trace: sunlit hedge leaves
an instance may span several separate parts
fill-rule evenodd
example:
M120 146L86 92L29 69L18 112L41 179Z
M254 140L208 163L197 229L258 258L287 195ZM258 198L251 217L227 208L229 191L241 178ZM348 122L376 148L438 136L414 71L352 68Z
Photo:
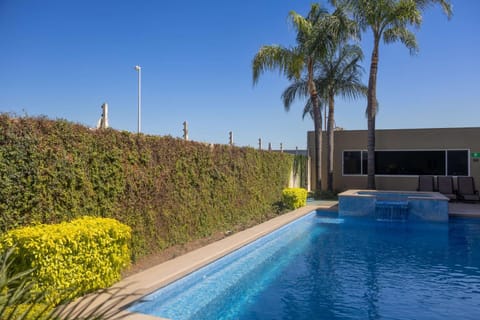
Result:
M285 188L282 193L282 201L286 208L293 210L302 207L306 205L307 194L308 194L307 190L302 188Z
M108 287L120 279L120 273L130 264L130 254L129 245L131 238L131 228L111 218L82 217L67 223L44 225L14 229L0 236L0 253L14 247L12 258L14 262L10 267L11 272L19 274L31 270L32 277L36 280L31 289L32 294L43 294L46 302L53 304L102 288Z

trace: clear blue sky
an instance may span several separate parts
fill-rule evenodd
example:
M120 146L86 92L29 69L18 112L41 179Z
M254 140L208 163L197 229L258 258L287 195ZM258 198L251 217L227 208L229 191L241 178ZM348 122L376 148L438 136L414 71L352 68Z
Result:
M104 101L110 105L110 126L121 130L136 131L137 107L137 74L133 66L142 65L142 131L148 134L182 136L182 122L188 120L191 140L227 144L229 130L234 131L235 144L255 146L259 137L277 149L282 141L285 148L306 147L306 131L314 128L311 119L301 119L303 101L294 106L288 114L284 110L279 96L288 83L275 72L263 75L256 87L252 86L251 60L262 45L272 44L293 45L295 34L286 17L291 9L306 15L311 2L302 0L178 1L36 0L0 0L0 112L13 112L20 115L45 115L51 119L61 118L91 126L95 125L101 113L100 106ZM377 119L377 128L455 127L480 126L480 19L480 0L454 0L454 17L449 21L437 6L426 13L422 27L417 33L421 53L414 57L400 44L381 46L378 85L380 113ZM336 124L346 129L366 129L365 99L352 102L337 100ZM365 57L365 82L367 79L372 39L366 34L362 40Z

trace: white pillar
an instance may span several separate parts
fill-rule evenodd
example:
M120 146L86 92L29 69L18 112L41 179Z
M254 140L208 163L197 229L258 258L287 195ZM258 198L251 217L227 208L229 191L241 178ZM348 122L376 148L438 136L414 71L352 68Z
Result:
M138 71L138 117L137 132L140 133L141 131L141 68L138 64L136 67L135 65L135 70Z
M188 141L188 125L187 121L184 121L183 124L183 130L184 134L183 137L185 141Z
M105 103L102 106L102 121L101 128L104 129L108 128L109 127L108 116L108 105L109 104Z

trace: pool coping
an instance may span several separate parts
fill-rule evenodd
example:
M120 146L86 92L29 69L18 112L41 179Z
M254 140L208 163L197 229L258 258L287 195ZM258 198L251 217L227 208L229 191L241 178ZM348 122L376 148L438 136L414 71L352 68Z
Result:
M449 203L449 215L450 217L473 218L480 218L480 203L476 202L467 202L453 201Z
M413 200L436 200L449 201L449 198L438 192L434 191L430 192L418 191L408 191L386 190L378 190L356 189L350 189L338 194L338 197L360 197L371 198L376 197L376 194L380 195L385 194L408 194L407 198Z
M121 280L109 289L124 297L120 301L112 302L112 310L108 313L113 315L108 319L147 320L160 320L165 318L156 317L143 314L130 312L124 309L142 297L155 291L189 274L214 261L246 245L313 211L320 209L327 210L336 206L337 201L326 201L322 203L308 204L301 208L276 217L258 225L231 235L225 238L167 261ZM104 303L108 306L110 295L102 293L96 295L94 301L88 300L92 304L85 306L89 311ZM80 309L84 299L71 304Z

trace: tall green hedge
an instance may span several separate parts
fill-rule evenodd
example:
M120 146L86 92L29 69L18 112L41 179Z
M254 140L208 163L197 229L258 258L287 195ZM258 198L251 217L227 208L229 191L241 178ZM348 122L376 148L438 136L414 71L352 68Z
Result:
M5 114L0 116L0 233L16 227L41 223L57 223L85 215L116 218L132 228L132 248L134 257L232 228L236 225L264 220L266 215L272 211L272 204L281 199L282 190L287 184L293 161L292 155L219 145L209 145L172 138L135 134L108 129L93 131L83 126L60 120L54 121L42 118L13 118Z

